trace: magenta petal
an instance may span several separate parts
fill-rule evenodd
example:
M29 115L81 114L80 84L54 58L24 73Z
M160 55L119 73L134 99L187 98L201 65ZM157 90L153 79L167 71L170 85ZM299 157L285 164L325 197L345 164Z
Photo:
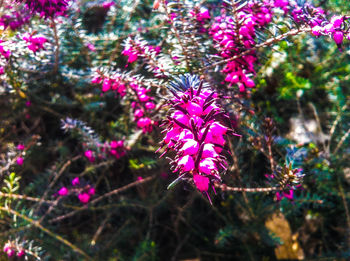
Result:
M207 191L209 186L209 178L199 175L194 175L193 178L194 182L196 186L199 191Z

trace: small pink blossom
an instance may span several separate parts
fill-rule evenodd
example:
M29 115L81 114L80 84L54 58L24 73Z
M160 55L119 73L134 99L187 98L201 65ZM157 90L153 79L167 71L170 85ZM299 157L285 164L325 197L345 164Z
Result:
M192 157L188 155L185 156L179 159L178 164L178 165L183 172L185 172L192 171L194 168L194 161Z
M88 193L90 195L94 195L95 193L96 192L94 187L90 187L92 188L89 188Z
M18 157L17 160L17 164L21 166L22 164L23 166L24 161L25 160L21 157Z
M25 148L26 147L22 144L18 144L17 147L18 150L24 150Z
M69 192L67 188L66 187L62 187L58 192L58 193L60 196L64 196L68 195L68 191Z
M78 200L79 199L81 203L86 204L88 203L90 199L90 195L88 193L82 192L84 193L80 193L78 196Z
M80 180L79 177L77 177L72 180L72 185L75 186L79 185L80 184Z

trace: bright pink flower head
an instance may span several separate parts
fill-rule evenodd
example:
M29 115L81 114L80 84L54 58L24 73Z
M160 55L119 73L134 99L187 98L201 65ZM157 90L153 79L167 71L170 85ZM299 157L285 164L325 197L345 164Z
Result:
M58 192L58 193L60 196L64 196L68 195L68 191L69 192L67 188L66 187L62 187Z
M21 157L18 157L17 160L17 164L21 166L22 164L23 166L24 161L25 160Z
M95 160L94 154L93 151L89 150L88 150L84 152L85 157L91 162L94 162Z
M79 185L80 184L80 180L79 177L77 177L72 180L72 185L75 186Z
M88 203L90 199L90 195L88 193L82 192L84 193L80 193L78 196L79 201L84 204L87 204Z
M200 192L207 192L210 184L222 181L219 174L225 170L227 164L224 156L220 155L226 142L224 137L233 131L224 124L231 121L227 117L222 111L218 102L218 94L210 90L207 85L200 81L198 77L186 74L173 82L169 88L174 96L169 104L172 108L169 113L168 119L163 125L167 126L164 131L165 135L161 147L167 146L164 152L161 156L170 150L177 154L171 162L171 168L174 172L178 172L181 179L193 181L192 182Z

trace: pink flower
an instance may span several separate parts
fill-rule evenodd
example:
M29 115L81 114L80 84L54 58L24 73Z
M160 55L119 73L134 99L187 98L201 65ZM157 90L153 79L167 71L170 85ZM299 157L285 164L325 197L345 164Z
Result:
M199 148L199 143L196 141L192 139L189 139L184 141L184 145L182 147L180 151L185 155L192 155L197 153Z
M95 160L95 158L93 152L94 151L88 150L84 152L85 157L91 162L94 162Z
M93 187L89 188L88 193L90 195L94 195L95 193L95 189L96 188Z
M193 175L194 184L195 184L198 190L204 192L202 191L207 191L209 187L209 178L199 175Z
M79 177L77 177L72 180L72 185L75 186L79 185L80 183Z
M69 192L67 188L66 187L62 187L58 192L59 195L62 196L66 196L68 193Z
M88 193L82 192L84 193L80 193L78 196L78 200L79 199L81 203L86 204L88 203L90 199L90 195Z
M18 150L24 150L25 148L26 147L22 144L18 144L17 147Z
M185 156L179 159L177 163L180 168L182 172L188 172L193 170L194 168L194 161L192 157L188 155Z
M93 52L96 52L96 48L95 47L92 43L89 43L86 45L89 50Z
M294 190L292 189L288 191L276 192L276 197L277 201L281 201L284 197L291 201L293 200L294 196Z
M23 166L24 159L22 157L18 157L17 160L17 164L21 166L22 164Z
M20 249L17 253L17 257L21 257L25 255L25 250L24 249Z
M338 46L342 44L343 40L343 36L344 36L343 32L339 31L335 31L337 32L334 32L333 37L333 39Z

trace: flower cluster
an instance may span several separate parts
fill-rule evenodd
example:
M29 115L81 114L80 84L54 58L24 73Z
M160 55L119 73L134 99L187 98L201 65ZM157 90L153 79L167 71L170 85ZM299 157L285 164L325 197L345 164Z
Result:
M137 100L133 102L132 103L131 105L133 109L134 119L137 123L137 127L141 129L144 133L148 133L152 132L153 128L153 125L157 124L149 117L149 115L155 108L156 107L152 97L151 97L147 94L151 91L150 90L136 84L132 83L130 85L132 89L135 93L137 97Z
M297 7L291 12L293 17L295 21L300 22L308 23L312 30L312 34L317 37L322 35L326 35L331 36L335 43L340 47L345 37L347 37L350 41L350 33L346 30L345 30L348 17L342 16L333 16L329 21L325 16L324 10L308 5L308 12L304 11L307 9L303 8Z
M78 198L81 203L86 204L90 201L91 195L92 197L95 193L95 188L88 184L86 184L80 181L79 177L75 177L71 182L72 186L71 188L68 188L64 186L59 189L56 195L58 195L62 197L67 196L71 194L76 194Z
M118 93L121 97L125 96L126 92L126 86L123 82L122 78L120 74L113 74L115 75L108 76L102 75L104 76L99 75L94 77L93 78L91 82L94 84L101 84L102 82L102 91L105 92L112 90Z
M23 37L23 41L24 40L29 44L27 45L28 49L29 49L35 53L40 50L44 48L44 44L48 41L47 40L44 36L34 36L30 34L26 33Z
M102 84L102 91L105 92L112 90L118 93L123 98L127 93L127 85L131 98L134 100L131 104L133 112L134 119L136 123L138 128L142 129L144 133L149 133L153 130L153 125L157 123L150 118L150 115L156 107L154 100L149 94L150 90L144 87L140 86L139 82L134 78L132 77L126 80L124 76L120 73L116 73L110 76L104 75L100 72L98 75L93 77L92 82L94 84Z
M15 256L15 255L19 258L23 257L25 254L25 250L23 248L19 247L14 243L10 242L8 242L4 245L3 250L9 258L11 258Z
M107 154L112 156L118 159L126 154L126 149L124 145L124 141L123 140L119 140L119 141L114 140L110 142L106 142L103 146L99 148L101 153L96 152L90 149L89 149L84 152L84 156L91 162L93 162L96 160L96 156L98 158L105 158Z
M225 59L238 55L244 50L250 50L255 44L256 30L267 25L271 20L272 12L270 2L265 0L264 4L254 1L250 1L243 9L238 12L236 17L228 16L224 14L215 18L215 21L211 27L209 33L213 39L215 44L214 46L220 51L219 55ZM254 51L251 51L239 58L228 62L223 70L226 75L225 81L231 85L236 84L241 92L245 92L246 88L251 88L255 86L255 82L251 79L250 74L255 74L254 64L257 59Z
M68 5L68 0L17 0L17 2L24 2L25 6L32 12L34 13L38 13L40 16L45 18L54 17L62 15L66 12Z
M139 37L135 37L135 40L130 37L125 40L124 44L124 48L122 54L128 57L128 63L132 63L136 61L139 57L144 58L147 63L147 68L151 71L158 77L162 77L165 71L161 64L157 62L157 57L161 50L161 46L153 46L148 44L148 42Z
M14 10L8 14L5 14L0 17L0 26L4 27L4 29L8 28L8 27L12 30L16 30L18 29L29 22L31 18L31 15L27 14L26 14L25 10L17 11L19 10ZM7 9L11 9L13 7L9 6L6 6Z
M226 126L225 122L229 121L227 116L217 102L218 94L203 84L197 76L184 75L184 76L173 82L170 88L174 96L169 102L170 108L168 118L162 126L167 126L163 132L165 135L159 150L165 146L167 147L162 155L169 151L173 151L177 154L171 162L173 172L179 172L179 179L192 181L199 191L207 193L210 185L217 181L221 181L220 175L227 167L226 158L222 154L226 142L225 137L228 133L234 132Z

